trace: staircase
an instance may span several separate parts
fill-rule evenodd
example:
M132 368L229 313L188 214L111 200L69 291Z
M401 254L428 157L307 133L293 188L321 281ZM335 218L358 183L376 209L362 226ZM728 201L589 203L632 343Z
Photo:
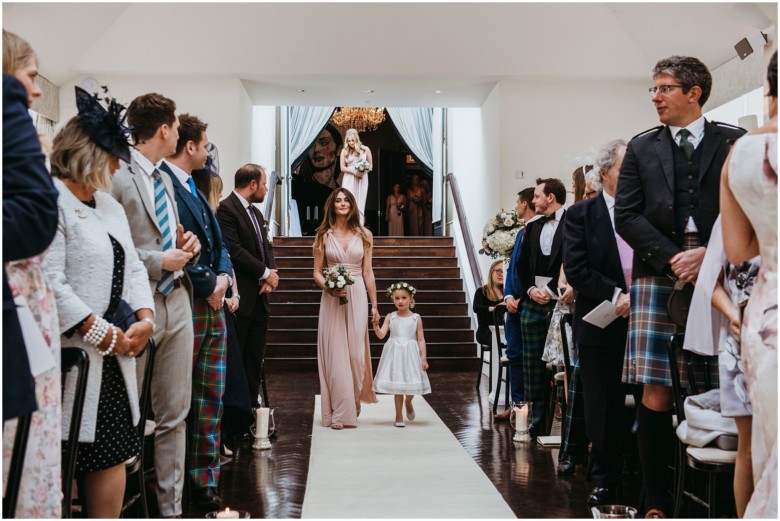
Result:
M430 370L476 370L477 358L475 341L469 314L470 300L465 296L452 237L376 237L373 252L373 268L377 285L377 298L382 319L396 309L386 296L386 289L391 283L401 280L408 282L418 289L414 311L422 315ZM266 362L269 371L317 367L317 331L319 304L322 292L313 281L312 237L275 237L273 247L280 278L279 288L271 295L271 317L267 341ZM369 323L372 362L375 369L384 344L374 335Z

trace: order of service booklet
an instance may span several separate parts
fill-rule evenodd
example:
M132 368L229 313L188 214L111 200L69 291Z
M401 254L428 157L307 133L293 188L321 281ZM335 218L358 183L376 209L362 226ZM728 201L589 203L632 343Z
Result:
M583 318L584 321L602 329L603 329L613 322L619 315L615 314L616 306L609 301L606 300L594 308L587 314Z

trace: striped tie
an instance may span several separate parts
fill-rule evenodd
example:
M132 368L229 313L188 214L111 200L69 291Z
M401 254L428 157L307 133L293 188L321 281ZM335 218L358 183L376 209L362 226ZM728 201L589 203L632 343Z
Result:
M163 181L159 171L155 170L153 174L154 183L155 211L158 224L162 232L163 244L163 251L173 247L173 242L169 219L167 198ZM162 275L157 285L157 289L163 296L167 296L174 287L174 276L173 272L163 270Z

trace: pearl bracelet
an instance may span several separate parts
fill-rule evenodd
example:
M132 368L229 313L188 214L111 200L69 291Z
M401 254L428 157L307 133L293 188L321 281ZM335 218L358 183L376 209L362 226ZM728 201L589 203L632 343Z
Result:
M113 336L108 348L104 351L97 351L102 356L109 356L115 348L118 336L116 330L116 326L112 325L110 327Z
M85 335L83 335L83 339L88 343L96 347L103 342L108 332L110 325L106 320L96 315L92 325Z

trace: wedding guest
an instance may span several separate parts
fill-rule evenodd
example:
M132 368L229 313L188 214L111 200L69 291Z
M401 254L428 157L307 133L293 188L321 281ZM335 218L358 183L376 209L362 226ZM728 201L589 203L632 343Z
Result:
M45 157L28 111L30 103L42 93L35 80L38 72L36 55L28 43L17 35L3 30L3 336L3 468L8 470L16 436L16 417L32 414L15 515L21 518L56 518L61 516L60 439L61 408L59 359L60 355L59 330L54 296L44 277L41 264L45 251L53 240L57 225L57 192L47 170ZM48 368L33 378L25 342L29 348L50 362ZM24 320L25 338L18 313L24 310L30 320ZM38 493L41 487L52 493L44 498Z
M179 127L175 102L159 94L151 93L135 97L128 108L128 122L133 128L135 147L131 150L129 160L122 163L113 180L111 193L125 209L138 256L146 267L149 285L153 292L156 318L154 338L157 349L151 385L151 398L155 424L154 456L157 501L161 517L181 516L185 466L186 420L189 412L192 390L193 329L192 324L192 284L184 272L185 265L196 263L200 250L200 242L190 230L185 232L180 223L170 176L155 167L163 158L175 153ZM146 357L142 357L137 369L139 381L143 379ZM199 497L203 495L200 489L196 493Z
M424 230L423 225L423 193L419 177L417 174L411 176L411 183L407 190L406 194L407 208L406 206L407 222L407 227L408 235L413 236L421 236Z
M184 267L193 287L193 304L191 320L194 326L194 346L192 364L192 407L190 417L191 428L189 476L199 492L196 497L196 503L219 507L222 501L216 493L221 473L219 450L220 446L221 419L223 411L222 399L225 385L227 341L225 313L223 307L225 294L233 284L233 269L219 223L206 198L195 186L191 171L204 168L209 158L207 124L191 114L181 114L179 118L178 137L175 152L159 164L159 169L170 177L182 226L197 236L203 250L195 263Z
M769 120L766 124L739 140L734 146L723 170L720 203L723 220L723 237L727 258L733 265L745 262L757 254L761 255L761 266L744 315L741 335L742 353L753 412L752 437L752 454L754 490L744 513L745 518L777 518L777 413L778 409L777 378L777 169L777 114L778 108L777 85L777 51L769 62L766 84Z
M386 211L385 218L388 223L388 236L404 236L404 211L406 204L406 199L404 195L400 193L400 184L396 182L393 186L393 193L387 196L386 203Z
M585 199L590 199L599 195L602 189L602 185L600 179L600 173L594 170L590 170L585 176L585 185L583 197Z
M667 465L673 446L671 378L667 352L669 338L678 330L667 314L666 306L674 286L673 278L683 283L695 282L718 210L717 205L720 173L732 141L745 133L742 129L706 121L702 114L702 108L711 93L712 78L706 66L696 58L674 56L658 61L653 70L654 85L649 91L662 125L637 135L629 142L621 168L615 204L615 223L617 232L634 251L630 302L631 306L623 378L626 383L643 385L643 392L637 413L637 439L646 495L646 516L670 516L672 507L672 498L668 491ZM682 384L687 385L686 374L681 374Z
M432 207L432 199L433 195L427 180L422 180L420 184L422 195L422 235L427 236L433 236Z
M496 305L500 304L503 300L504 283L503 258L493 262L489 267L487 284L476 290L474 294L472 306L477 318L478 326L476 333L477 342L483 345L491 346L493 342L491 333L489 326L494 325L493 313ZM499 325L503 325L504 321L502 316Z
M518 231L510 260L505 277L504 292L504 301L507 307L507 312L505 316L505 327L506 345L505 354L508 360L508 372L509 376L511 401L516 404L524 400L525 393L524 386L523 352L521 334L520 303L524 296L524 291L520 277L519 264L523 240L528 224L541 218L536 212L534 201L534 187L528 187L517 193L516 210L518 217L523 223L523 227ZM508 421L511 414L511 408L507 403L507 408L493 417L494 421Z
M593 165L584 165L575 169L572 175L572 184L573 204L581 201L585 198L586 184L586 174L593 169Z
M341 183L342 188L348 190L354 195L359 213L361 226L365 221L364 213L368 190L369 181L367 176L373 165L372 155L370 149L361 143L357 130L353 129L348 129L345 136L345 145L340 154L340 165L342 178ZM356 164L359 162L367 162L368 166L368 170L358 170Z
M343 143L342 136L334 126L328 124L320 133L312 145L305 153L298 170L292 177L292 197L297 203L299 218L303 235L313 236L324 212L324 204L331 192L340 186L340 168L339 158Z
M591 441L593 464L591 473L594 486L586 501L591 505L613 503L617 498L617 489L622 479L622 453L620 448L625 392L621 380L630 302L628 291L631 281L632 251L614 229L614 198L626 145L623 140L615 140L606 144L598 153L593 171L599 173L603 187L602 195L574 205L568 210L564 234L564 270L571 285L575 288L577 301L574 307L573 334L578 353L578 369L587 438ZM615 320L603 329L590 323L583 318L607 299L616 305Z
M379 319L375 281L372 265L373 236L369 230L360 224L358 209L354 196L345 188L333 192L326 203L325 212L313 245L314 266L313 275L315 282L323 291L320 303L318 327L318 362L323 426L338 430L348 427L356 427L362 403L377 403L374 391L368 332L368 302L371 302L371 317L373 324ZM340 289L327 287L323 269L345 266L355 283ZM349 301L341 305L340 298Z
M125 211L108 193L114 172L119 168L119 159L130 160L128 129L123 125L122 106L109 99L108 113L94 95L76 87L79 115L71 119L54 139L51 161L55 185L59 191L59 226L52 246L44 261L44 269L56 297L63 343L84 349L88 354L90 362L78 448L77 473L84 477L84 493L88 515L97 518L119 518L125 487L125 461L139 454L141 441L136 426L139 420L139 403L134 356L144 349L153 332L154 320L154 304L146 270L137 255ZM73 403L73 382L70 377L66 384L65 403ZM63 416L63 431L67 432L71 418L71 407L67 406Z

